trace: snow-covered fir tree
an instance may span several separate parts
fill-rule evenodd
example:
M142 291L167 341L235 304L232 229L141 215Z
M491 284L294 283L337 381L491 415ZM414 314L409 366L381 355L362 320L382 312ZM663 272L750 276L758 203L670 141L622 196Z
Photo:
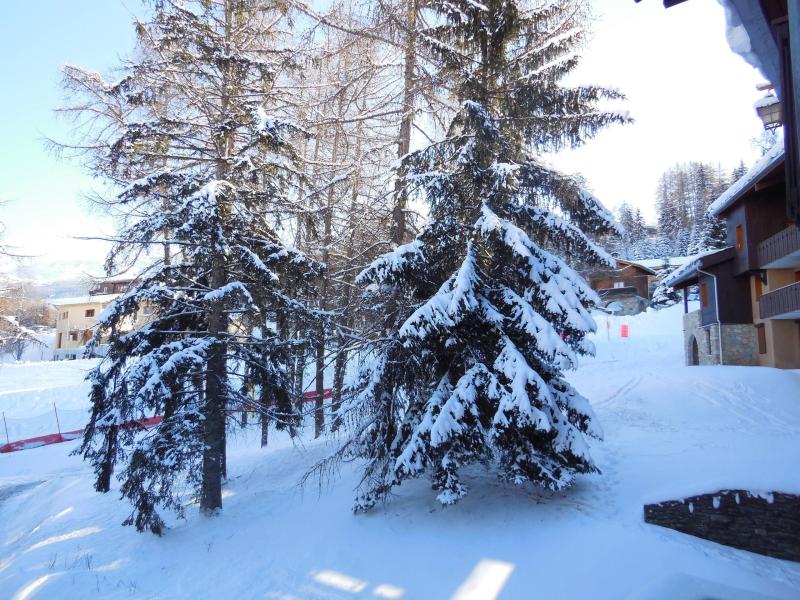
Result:
M655 270L660 281L653 292L650 303L651 306L657 309L668 307L676 303L680 300L680 294L664 282L665 278L679 268L666 262Z
M290 49L281 47L283 15L280 5L254 0L205 0L194 2L162 0L152 3L152 17L137 24L140 52L125 67L122 81L108 85L97 75L72 67L65 72L71 88L90 98L68 110L86 119L85 146L93 149L87 158L96 172L124 189L109 202L124 219L106 267L113 272L143 257L152 258L149 248L173 248L144 272L133 287L101 315L93 342L110 337L107 358L90 373L92 412L80 451L95 467L98 491L109 491L113 470L118 469L122 495L134 505L127 523L159 534L165 526L158 507L181 511L194 496L205 513L222 508L222 484L226 470L226 419L245 409L283 426L293 427L298 416L290 399L287 369L292 346L303 341L288 338L287 321L313 322L315 314L293 296L308 291L308 282L319 275L320 266L283 243L277 227L290 206L295 156L285 94L278 83L293 61ZM146 434L131 421L162 414L164 419ZM130 332L130 321L145 314L146 325Z
M577 52L583 40L583 3L569 1L524 3L516 0L458 1L426 4L432 26L423 36L441 66L439 76L455 94L459 108L444 139L408 156L404 186L430 204L430 224L412 241L377 259L359 277L375 307L375 317L386 324L386 332L365 352L369 358L353 382L338 416L346 426L345 440L336 458L362 458L366 467L355 509L369 509L404 480L429 474L442 504L453 504L468 491L458 475L462 467L475 462L491 465L502 478L519 484L530 482L556 490L570 485L576 474L596 471L585 436L602 436L588 401L567 382L562 371L575 367L578 356L594 352L585 335L596 328L588 308L599 299L570 265L613 261L583 233L604 234L616 226L612 216L576 179L555 171L538 157L542 153L580 144L605 125L626 121L623 115L598 109L598 100L620 98L619 93L600 87L564 87L559 81L579 63Z

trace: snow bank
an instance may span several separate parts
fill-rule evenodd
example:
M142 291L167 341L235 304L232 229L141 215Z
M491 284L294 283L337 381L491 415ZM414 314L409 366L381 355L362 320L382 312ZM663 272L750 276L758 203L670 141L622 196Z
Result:
M471 493L455 507L440 508L424 480L402 485L388 504L360 517L351 514L352 491L361 475L355 465L346 465L338 479L298 489L300 474L330 450L325 442L308 440L295 448L283 434L271 434L269 449L258 447L258 430L233 434L223 512L216 518L202 518L188 496L186 521L169 520L170 528L162 540L119 526L131 509L114 493L102 495L93 492L91 469L69 453L76 441L0 456L0 597L13 597L35 587L34 597L180 598L193 597L256 597L277 600L458 598L456 591L485 574L487 565L503 563L504 578L496 582L500 600L540 598L693 598L687 591L728 598L743 597L797 598L800 593L800 565L748 553L643 523L643 503L724 488L796 489L800 459L800 372L750 367L684 367L680 305L629 317L598 318L597 357L584 359L568 378L593 404L606 434L606 442L591 445L602 474L582 477L573 489L557 495L501 483L478 467L463 474ZM0 392L15 391L21 404L24 386L78 387L88 360L45 364L53 373L21 367L7 378L8 367L0 368ZM30 391L31 406L42 406L41 392ZM619 338L619 325L628 324L631 337Z
M97 359L69 361L14 363L0 364L0 410L4 415L10 441L57 432L56 409L62 432L83 428L88 418L89 404L88 400L89 384L83 381L85 374L97 363ZM6 432L0 422L0 442L6 443Z

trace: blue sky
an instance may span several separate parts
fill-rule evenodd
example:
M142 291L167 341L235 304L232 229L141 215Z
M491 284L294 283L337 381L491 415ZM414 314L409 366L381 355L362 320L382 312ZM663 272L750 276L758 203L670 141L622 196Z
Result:
M674 162L691 160L718 161L728 169L742 159L749 163L757 157L749 141L761 131L752 103L762 95L754 87L762 78L727 47L722 9L714 0L691 0L665 12L660 0L594 0L594 35L575 80L617 86L630 97L626 107L637 123L606 131L584 147L553 159L564 170L582 172L601 200L612 208L624 200L641 208L648 219L654 219L653 196L658 176ZM133 45L132 11L141 13L140 0L7 0L0 26L0 81L4 82L0 102L0 200L0 219L6 226L5 242L36 258L28 260L27 274L49 279L70 278L88 270L98 275L105 249L102 243L77 240L73 237L112 233L112 224L100 214L90 212L82 194L97 184L84 174L79 165L54 159L45 149L42 137L69 138L69 125L56 119L52 110L63 100L59 85L59 69L66 62L107 73Z
M11 0L4 7L4 17L0 22L0 79L4 83L0 103L2 142L0 146L0 197L6 204L0 208L0 218L6 226L5 242L14 246L21 253L35 255L36 272L48 277L73 276L86 269L93 270L102 260L103 248L100 244L73 240L72 236L94 235L102 228L110 232L110 224L98 214L90 214L81 193L92 188L93 182L78 165L58 160L50 156L43 143L43 137L66 138L69 134L68 123L56 119L52 110L62 100L59 71L63 64L72 63L102 71L113 65L117 57L133 47L132 15L119 0L48 0L33 2L26 0ZM140 9L137 0L126 0L126 5Z

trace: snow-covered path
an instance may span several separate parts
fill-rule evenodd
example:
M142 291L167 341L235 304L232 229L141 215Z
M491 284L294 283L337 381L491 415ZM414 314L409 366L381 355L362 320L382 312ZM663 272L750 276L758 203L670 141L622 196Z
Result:
M0 504L0 598L162 597L310 599L491 599L497 591L501 600L539 598L693 598L713 596L728 598L800 598L800 564L754 555L643 523L642 503L730 486L799 491L800 373L767 369L682 367L679 309L630 319L632 339L598 340L598 357L586 361L571 379L593 401L606 433L606 442L592 446L604 474L584 478L568 493L551 494L505 485L476 467L469 475L470 495L455 507L442 509L425 481L402 486L390 503L368 515L353 516L349 510L358 474L348 466L336 480L300 489L296 483L306 468L329 451L324 442L310 442L295 449L287 439L275 435L267 452L258 448L253 436L238 438L230 457L231 479L225 489L225 509L219 517L204 520L190 507L187 521L175 521L162 540L118 526L129 508L113 494L102 496L92 492L90 469L68 454L74 442L0 456L0 486L45 480ZM477 596L464 595L464 581L484 586Z

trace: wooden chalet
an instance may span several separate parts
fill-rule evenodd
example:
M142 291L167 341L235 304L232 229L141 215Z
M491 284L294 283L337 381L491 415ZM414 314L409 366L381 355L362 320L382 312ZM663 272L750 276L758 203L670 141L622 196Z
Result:
M598 269L586 273L586 278L592 288L597 292L604 304L616 302L624 306L619 314L636 314L644 310L648 306L657 277L657 273L648 267L632 261L617 259L614 269Z

